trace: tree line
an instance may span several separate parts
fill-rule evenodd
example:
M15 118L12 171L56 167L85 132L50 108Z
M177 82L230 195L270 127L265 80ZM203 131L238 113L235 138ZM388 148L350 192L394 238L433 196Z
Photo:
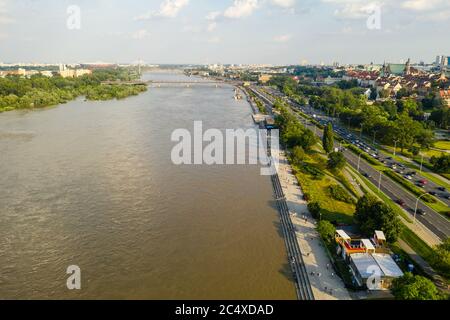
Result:
M64 78L58 75L51 77L46 77L40 74L34 75L29 78L25 78L18 76L8 76L4 78L0 78L0 112L18 109L26 109L43 107L66 103L80 96L84 96L89 100L99 100L122 99L132 95L136 95L148 89L143 85L132 86L116 84L110 85L102 85L102 81L126 81L134 79L137 76L129 70L120 68L116 69L95 70L91 75L87 75L77 78Z

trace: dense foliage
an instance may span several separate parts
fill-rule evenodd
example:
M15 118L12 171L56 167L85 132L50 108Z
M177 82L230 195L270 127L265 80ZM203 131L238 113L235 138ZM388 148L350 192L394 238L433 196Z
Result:
M433 166L433 170L436 172L441 173L450 173L450 154L443 154L439 157L433 156L430 161Z
M400 221L397 215L390 206L387 205L380 201L372 195L368 194L361 198L357 203L355 215L355 221L363 233L368 236L372 235L376 230L380 230L384 232L388 241L393 243L397 240L401 230L401 226Z
M282 104L278 102L275 106L280 113L280 115L276 117L276 125L280 128L281 134L281 141L290 149L296 146L301 146L304 151L309 151L317 142L317 138L312 131L304 127L295 116L290 113Z
M334 132L333 127L331 123L330 123L326 126L325 127L323 137L323 142L322 140L324 151L328 154L332 152L334 148Z
M334 239L336 232L336 230L333 224L328 221L324 220L323 220L318 223L317 230L323 240L327 243L332 243Z
M418 101L409 97L404 97L396 101L388 100L368 103L367 98L364 94L364 89L355 87L350 83L340 82L334 86L317 87L312 85L298 84L289 77L274 77L270 83L276 86L294 100L309 100L309 104L314 108L321 110L331 116L340 118L344 123L355 128L363 128L364 132L371 135L375 134L382 143L393 146L397 140L397 146L404 150L416 145L426 149L433 145L434 139L432 129L436 126L444 127L448 122L447 118L442 120L443 113L448 117L448 109L438 107L433 110L429 121L426 121L423 103L430 104L428 100Z
M448 279L450 279L450 238L447 238L445 242L438 246L433 250L433 254L430 258L432 267L438 271Z
M403 300L438 300L442 299L442 297L435 285L427 278L409 273L406 273L404 276L393 280L393 285L391 290L396 299Z
M63 78L57 75L53 77L46 77L42 75L34 75L29 78L25 78L17 76L8 76L5 78L0 78L0 112L21 109L36 108L50 106L68 102L80 96L84 96L90 100L98 100L121 99L147 90L146 86L142 85L133 86L116 84L108 85L102 85L102 81L113 81L120 80L125 81L132 80L134 75L126 69L109 69L107 70L95 70L92 75L87 75L77 78Z
M339 201L352 204L355 202L353 199L345 189L339 185L330 185L328 188L328 190L330 194L331 197L336 200Z
M342 170L345 166L347 162L342 152L333 152L329 154L329 158L327 164L328 169L333 170Z

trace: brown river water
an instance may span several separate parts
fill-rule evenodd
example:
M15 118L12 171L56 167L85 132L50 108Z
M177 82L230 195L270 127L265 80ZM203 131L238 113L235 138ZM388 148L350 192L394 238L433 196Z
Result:
M284 243L278 228L278 214L274 206L270 177L261 176L259 165L212 166L175 166L169 157L175 144L170 139L172 131L180 127L192 130L194 121L202 119L204 128L232 129L253 127L250 108L246 101L234 101L232 86L196 86L189 88L164 86L121 101L86 102L82 99L60 106L32 111L13 111L0 114L0 299L295 299L295 290L289 274ZM69 291L66 286L66 269L70 264L81 267L81 290ZM186 79L180 74L146 74L146 79Z

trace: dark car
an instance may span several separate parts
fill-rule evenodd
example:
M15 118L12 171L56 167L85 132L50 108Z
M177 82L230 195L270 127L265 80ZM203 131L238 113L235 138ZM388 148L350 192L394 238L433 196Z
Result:
M417 215L418 214L422 216L425 216L426 214L427 213L423 210L421 209L418 209L417 211Z
M430 191L429 194L433 196L436 196L438 194L436 192Z
M400 199L399 198L396 202L397 204L403 207L405 207L406 204L404 200Z
M440 191L445 192L446 190L446 188L444 187L438 187L437 189Z
M425 185L421 183L417 183L416 185L421 188L425 188Z
M372 176L367 173L363 173L363 176L367 178L372 178L370 177Z

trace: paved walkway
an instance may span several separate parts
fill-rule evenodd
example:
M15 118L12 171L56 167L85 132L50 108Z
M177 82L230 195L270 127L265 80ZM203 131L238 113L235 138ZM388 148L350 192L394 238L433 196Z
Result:
M410 257L416 263L422 268L424 272L434 279L435 284L442 290L446 291L448 295L450 290L444 279L434 271L432 267L405 242L403 240L399 240L399 243L401 247Z
M307 204L303 199L303 194L297 182L296 178L292 173L292 169L283 154L280 159L279 175L288 206L291 213L291 219L294 225L299 245L304 256L304 261L312 287L314 295L317 300L350 300L351 298L341 279L336 276L324 247L316 230L316 223L309 213L307 208ZM303 215L306 215L306 219L303 219Z

